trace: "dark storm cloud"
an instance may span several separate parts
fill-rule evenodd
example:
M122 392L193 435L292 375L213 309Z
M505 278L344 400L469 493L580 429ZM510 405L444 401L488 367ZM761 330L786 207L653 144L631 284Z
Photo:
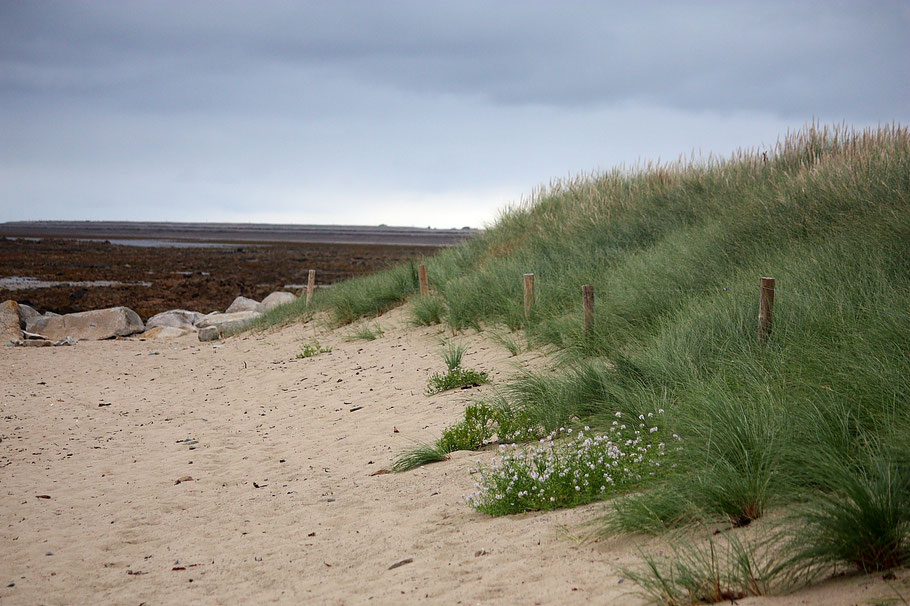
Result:
M506 105L601 106L626 102L643 102L698 111L760 110L801 117L818 114L881 120L906 110L910 48L908 9L900 2L724 2L700 3L430 2L367 2L297 3L243 2L115 3L5 3L0 33L3 97L27 103L34 96L52 92L64 98L153 109L291 107L296 96L328 79L347 78L412 92L475 95Z

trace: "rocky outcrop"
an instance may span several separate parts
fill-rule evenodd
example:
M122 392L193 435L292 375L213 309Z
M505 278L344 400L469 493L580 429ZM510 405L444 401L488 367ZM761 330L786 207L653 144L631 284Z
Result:
M257 301L241 296L237 296L225 312L228 314L238 312L256 311L259 304Z
M205 316L199 312L188 311L179 309L159 313L149 318L146 324L146 330L158 327L171 327L191 331L196 331L195 327Z
M75 313L58 316L41 316L28 321L29 331L38 334L52 341L62 340L69 336L79 340L98 340L131 335L144 331L144 324L138 315L130 309L125 307L115 307L106 309Z
M259 303L256 310L262 313L280 305L288 304L296 300L298 298L291 293L278 291L270 294Z
M255 311L241 311L243 312L226 313L222 314L218 313L206 315L196 326L200 331L200 340L215 340L213 339L202 339L202 329L210 327L214 327L218 330L219 337L226 333L230 333L240 329L247 325L262 314ZM207 331L206 334L210 335L212 331Z
M20 307L16 301L8 300L0 304L0 344L19 341L22 339L22 332L20 326Z

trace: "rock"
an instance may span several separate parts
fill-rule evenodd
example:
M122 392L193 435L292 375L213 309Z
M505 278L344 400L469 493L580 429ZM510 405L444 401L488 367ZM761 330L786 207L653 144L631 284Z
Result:
M206 326L208 327L203 327L198 330L198 338L200 342L214 341L220 339L220 334L216 326Z
M23 338L20 326L19 305L16 301L8 300L0 304L0 343L5 343L18 341Z
M37 333L52 341L58 341L70 336L79 340L97 340L130 335L144 331L144 325L141 319L133 310L122 306L105 309L76 313L59 316L45 316L31 319L28 324L29 332Z
M298 298L291 293L276 291L270 294L258 304L256 311L263 312L267 311L275 307L293 302Z
M202 313L176 309L160 313L153 316L146 322L146 330L157 327L170 327L192 331L195 331L195 325L205 317Z
M139 335L140 338L151 339L167 339L180 337L195 331L195 327L191 330L170 326L156 326L147 330Z
M228 314L236 312L256 311L259 304L257 301L241 296L237 296L224 313Z
M213 326L218 328L219 334L223 335L227 332L232 332L245 326L261 315L261 314L255 311L238 312L219 314L211 314L205 317L196 325L197 329Z
M28 305L19 303L19 311L20 326L25 329L28 319L40 316L40 314L32 307Z
M47 312L43 314L26 318L24 330L27 332L36 332L35 329L36 325L42 320L50 318L61 317L60 315L52 312Z

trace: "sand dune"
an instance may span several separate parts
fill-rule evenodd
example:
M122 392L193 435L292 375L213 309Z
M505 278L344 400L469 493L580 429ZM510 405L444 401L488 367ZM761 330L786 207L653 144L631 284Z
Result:
M469 508L461 496L473 490L469 469L476 459L489 460L493 453L455 453L451 460L402 474L374 475L414 440L433 440L444 426L457 420L466 403L495 387L424 396L427 375L439 368L439 329L406 329L402 310L378 319L386 334L375 341L344 341L345 329L327 333L312 323L268 334L242 336L211 346L189 337L167 343L129 339L44 349L8 348L0 352L2 415L0 430L0 604L236 604L240 603L325 604L640 604L615 567L636 562L638 548L660 545L660 540L643 538L581 543L572 538L603 506L494 519ZM855 604L874 596L894 596L879 578L845 579L785 598L738 603ZM470 345L465 364L492 371L495 384L521 366L541 363L537 351L517 358L473 332L463 337ZM316 337L333 352L297 360L301 343Z

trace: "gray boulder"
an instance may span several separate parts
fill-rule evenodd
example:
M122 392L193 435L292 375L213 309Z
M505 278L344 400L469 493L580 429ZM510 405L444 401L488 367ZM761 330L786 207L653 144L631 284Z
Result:
M28 325L28 331L39 334L52 341L60 341L70 336L78 340L98 340L130 335L144 331L144 324L138 315L131 309L122 306L105 309L76 313L59 316L43 316L29 320Z
M237 312L256 311L259 304L260 303L252 299L241 296L237 296L225 312L228 314Z
M258 304L256 311L263 312L267 311L275 307L293 302L298 298L291 293L276 291L270 294Z
M19 304L11 299L0 303L0 344L22 340L22 332L20 327Z
M205 342L212 341L220 339L220 334L216 326L208 326L202 328L198 330L198 338L200 342Z
M20 303L18 312L20 320L20 325L23 329L26 326L28 319L40 316L40 314L32 307L28 305Z
M44 314L40 314L35 316L30 316L26 318L24 330L27 332L35 332L35 326L41 321L45 319L57 317L61 317L60 315L53 312L45 312ZM21 314L20 317L21 320Z
M161 327L170 327L192 331L196 330L195 325L202 320L205 316L198 312L176 309L159 313L151 317L146 323L146 329Z
M212 327L216 327L220 336L240 329L247 325L262 314L255 311L244 311L240 312L217 314L211 314L204 317L196 326L200 332L203 328Z

